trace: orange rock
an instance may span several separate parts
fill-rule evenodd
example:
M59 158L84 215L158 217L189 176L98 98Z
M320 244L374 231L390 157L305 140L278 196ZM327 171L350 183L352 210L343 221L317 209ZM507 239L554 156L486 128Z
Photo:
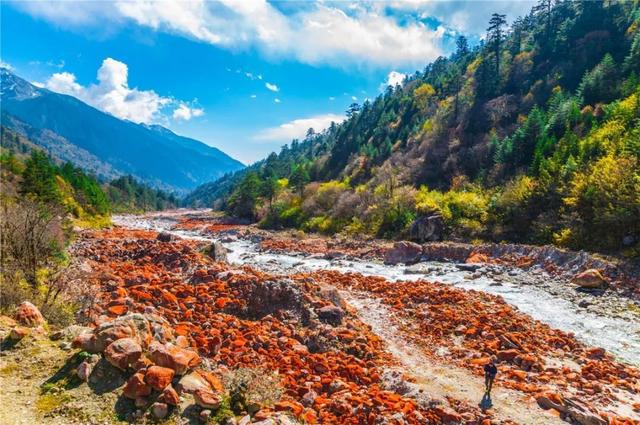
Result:
M578 286L585 288L596 289L605 288L609 285L606 279L605 279L600 271L596 269L590 269L573 276L572 283Z
M145 397L151 394L152 390L150 386L145 383L144 374L140 373L136 373L131 376L125 385L123 391L124 396L134 400L140 397Z
M85 351L93 354L101 352L96 345L96 336L92 333L83 333L74 338L72 345L73 348L79 348L83 351Z
M198 354L193 351L187 349L181 348L169 343L165 344L154 342L149 348L149 358L157 365L173 369L177 375L181 375L190 369L196 366L200 363L200 358Z
M221 405L222 399L219 394L215 393L212 391L201 389L197 389L193 394L196 404L203 408L208 409L216 409Z
M434 407L433 410L443 424L456 424L461 423L463 419L462 416L450 408L446 407Z
M176 406L180 403L180 399L178 394L174 388L169 384L163 391L160 397L163 401L169 405Z
M115 316L119 316L125 314L128 310L127 306L123 305L116 305L112 306L109 306L107 310L111 315Z
M171 369L164 367L154 365L148 368L145 375L145 379L146 383L156 390L161 391L165 389L171 382L174 376L175 372Z
M307 424L314 425L318 423L318 419L315 411L311 409L306 409L300 417L300 418L303 422Z
M517 350L513 349L508 349L510 350L505 350L497 352L497 357L499 361L510 362L514 360L520 353Z
M472 252L469 256L465 261L465 262L470 264L479 263L488 263L489 261L489 257L485 254L478 253L476 252Z
M32 327L45 325L46 321L37 307L28 301L24 301L17 307L14 315L14 319L19 323L23 325Z
M588 350L587 351L587 355L589 358L596 359L600 359L604 357L606 353L606 351L602 348L592 348Z
M527 374L525 371L519 370L512 370L511 372L510 370L510 375L521 381L527 380L526 379Z
M142 354L142 348L138 342L132 338L122 338L113 342L105 349L104 354L107 361L114 366L122 370L125 370L132 365L136 363Z
M217 376L210 372L202 370L197 371L207 382L214 391L218 392L222 392L224 391L224 387L221 381Z
M215 305L216 307L221 309L225 307L225 305L231 301L232 301L230 298L226 297L220 297L215 301Z
M288 401L284 400L286 401L281 401L277 402L274 406L276 411L290 411L297 417L301 415L305 407L301 404L293 401Z

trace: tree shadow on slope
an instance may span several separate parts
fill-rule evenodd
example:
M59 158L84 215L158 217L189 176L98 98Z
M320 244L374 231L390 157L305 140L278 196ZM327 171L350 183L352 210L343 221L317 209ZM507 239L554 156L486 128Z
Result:
M78 387L82 382L75 373L75 371L78 366L87 356L81 352L75 354L66 361L64 365L60 368L49 378L41 385L41 390L46 393L55 388L69 390Z

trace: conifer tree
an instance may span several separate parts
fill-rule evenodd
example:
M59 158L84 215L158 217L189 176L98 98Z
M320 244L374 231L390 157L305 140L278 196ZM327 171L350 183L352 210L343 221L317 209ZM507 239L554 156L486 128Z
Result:
M506 23L506 15L502 14L494 13L489 22L489 27L487 28L488 34L489 45L495 56L495 68L496 80L500 81L500 55L504 38L504 32L503 28Z

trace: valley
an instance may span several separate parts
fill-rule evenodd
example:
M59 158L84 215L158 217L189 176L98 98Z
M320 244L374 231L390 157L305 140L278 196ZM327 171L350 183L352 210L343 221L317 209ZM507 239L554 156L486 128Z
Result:
M82 231L70 251L91 270L88 279L100 288L90 309L83 312L90 326L67 336L74 347L95 352L86 337L138 317L162 323L162 333L153 338L193 351L199 360L166 383L178 389L179 399L167 404L165 392L131 396L132 368L109 369L109 363L116 364L108 350L102 354L109 362L94 364L85 378L92 389L97 376L109 376L109 388L93 395L77 376L77 354L49 382L69 382L57 387L58 403L45 414L33 413L45 423L81 423L97 404L104 422L138 421L157 417L182 423L201 420L203 415L225 414L248 423L361 423L364 417L395 424L412 423L552 424L565 422L585 424L632 424L640 420L639 377L640 316L630 300L613 287L599 295L581 294L581 302L565 294L577 291L566 278L554 277L535 264L482 262L422 261L410 266L385 264L375 257L394 249L385 242L338 241L348 254L332 251L302 252L299 247L305 245L319 247L331 241L314 242L314 237L262 231L251 226L233 224L207 211L180 211L114 216L114 229ZM206 390L222 401L233 393L230 375L240 370L267 375L272 388L255 391L256 407L223 408L207 403L184 383L195 373L211 373L218 384ZM478 406L483 396L482 367L491 355L497 355L499 372L490 408L483 411ZM35 330L4 355L3 361L24 349L47 345ZM138 360L148 362L137 374L150 374L149 363L158 362L153 341ZM42 394L21 398L19 403L41 403ZM586 300L603 308L583 309ZM147 345L139 329L132 337ZM158 405L170 407L158 417ZM2 373L3 386L12 374ZM88 400L78 406L80 394ZM120 400L110 407L108 400Z
M87 425L143 424L194 425L640 425L640 1L428 2L133 1L121 2L2 2L1 13L0 103L0 424Z

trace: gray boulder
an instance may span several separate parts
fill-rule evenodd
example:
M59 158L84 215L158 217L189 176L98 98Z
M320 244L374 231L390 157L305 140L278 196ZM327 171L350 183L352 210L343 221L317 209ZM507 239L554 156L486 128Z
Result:
M165 231L161 232L157 235L156 239L161 242L170 242L176 239L177 238L173 235L167 232L163 232Z
M342 322L342 320L345 314L344 310L337 306L333 305L328 305L321 308L317 311L318 318L323 322L328 323L334 326L339 326Z
M210 246L206 248L206 254L216 262L227 262L227 255L228 251L223 244L215 240Z
M441 215L437 214L429 216L423 216L415 219L410 228L410 240L421 243L425 242L438 241L443 239L444 231L445 228L443 219Z
M384 259L385 264L397 264L401 263L408 264L412 264L418 262L422 256L422 249L421 245L407 241L401 241L394 244L393 248L389 249L385 254Z

